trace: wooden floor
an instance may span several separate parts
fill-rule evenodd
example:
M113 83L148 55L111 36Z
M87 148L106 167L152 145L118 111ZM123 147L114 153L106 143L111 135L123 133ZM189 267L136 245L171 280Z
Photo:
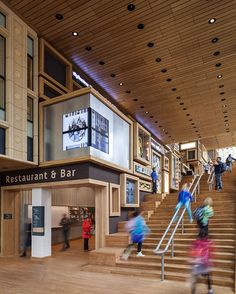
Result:
M18 257L10 258L0 258L0 294L36 294L40 293L49 294L56 293L74 294L91 293L116 294L121 293L128 294L133 293L137 294L142 293L149 294L153 293L157 294L179 294L190 293L188 283L170 282L171 281L160 282L159 280L135 277L131 277L105 273L89 272L83 270L87 264L89 252L84 253L82 249L82 242L75 241L71 243L71 248L66 251L60 251L61 246L57 246L53 247L53 253L52 257L41 261L35 260L31 260L30 257L22 258ZM227 289L215 287L215 294L232 294L233 292ZM207 289L202 284L198 289L198 294L207 294Z

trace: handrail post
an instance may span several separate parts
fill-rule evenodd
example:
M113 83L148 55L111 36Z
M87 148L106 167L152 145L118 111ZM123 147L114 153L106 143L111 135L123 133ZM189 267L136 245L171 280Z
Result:
M161 281L164 281L164 252L161 256Z
M171 253L171 257L174 257L174 237L172 240Z

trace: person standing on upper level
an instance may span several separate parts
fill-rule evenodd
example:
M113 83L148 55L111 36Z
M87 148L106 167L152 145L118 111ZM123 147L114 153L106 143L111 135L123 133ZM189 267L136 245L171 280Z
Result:
M236 159L231 156L231 155L230 153L226 160L227 171L230 173L232 172L232 168L233 162L232 163L233 160L236 161Z
M214 164L212 165L214 165L215 181L215 190L217 190L221 191L222 189L222 174L225 170L223 162L221 161L221 157L217 157L217 158Z
M156 168L154 167L153 166L151 175L152 181L152 194L156 194L157 192L157 187L158 175L156 171Z
M185 206L185 207L187 211L190 222L191 224L193 221L191 209L191 204L190 204L192 201L192 196L190 192L189 191L189 186L186 182L182 187L182 188L178 195L178 203L175 208L175 211L179 209L181 206Z

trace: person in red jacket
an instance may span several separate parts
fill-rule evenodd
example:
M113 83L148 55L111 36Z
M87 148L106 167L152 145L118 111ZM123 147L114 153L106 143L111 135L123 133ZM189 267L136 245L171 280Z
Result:
M89 239L91 238L92 222L91 218L87 215L85 215L84 218L84 220L82 224L82 237L84 240L84 251L88 251L89 249Z

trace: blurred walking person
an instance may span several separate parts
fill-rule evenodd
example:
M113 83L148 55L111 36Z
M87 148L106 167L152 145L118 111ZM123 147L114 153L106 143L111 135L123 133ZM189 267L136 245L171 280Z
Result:
M189 186L186 182L182 187L181 190L178 195L178 202L175 208L175 211L177 211L180 207L185 206L185 207L187 211L188 217L191 224L193 221L191 209L192 195L189 190ZM175 220L176 222L177 218L177 216Z
M27 255L27 248L31 247L31 242L32 234L31 227L32 229L31 223L31 219L28 219L24 226L23 247L22 253L21 253L20 257L26 257Z
M66 213L65 212L62 216L62 218L60 222L60 226L62 226L63 241L64 243L63 242L63 247L62 249L63 251L69 248L70 247L69 240L69 236L71 223L69 218L68 218Z

